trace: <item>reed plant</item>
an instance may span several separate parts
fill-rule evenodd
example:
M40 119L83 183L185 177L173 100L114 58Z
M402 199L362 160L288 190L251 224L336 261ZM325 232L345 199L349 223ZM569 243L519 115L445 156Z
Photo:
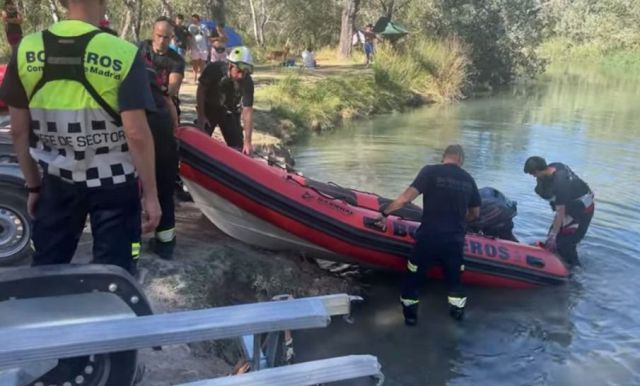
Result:
M468 88L471 65L467 50L460 40L453 38L442 40L434 40L423 38L413 38L395 48L390 45L379 45L375 55L374 71L377 83L394 85L398 88L408 90L423 97L428 101L441 103L459 100L464 96L464 91Z

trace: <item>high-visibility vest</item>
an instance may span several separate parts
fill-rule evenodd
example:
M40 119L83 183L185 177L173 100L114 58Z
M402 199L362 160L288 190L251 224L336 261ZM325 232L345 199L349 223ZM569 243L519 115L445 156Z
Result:
M32 124L33 139L30 151L46 174L89 188L113 185L135 180L136 174L128 148L119 113L118 97L121 84L128 74L137 54L137 46L101 31L91 24L76 20L67 20L55 24L45 31L28 35L22 40L17 53L18 74L28 97Z

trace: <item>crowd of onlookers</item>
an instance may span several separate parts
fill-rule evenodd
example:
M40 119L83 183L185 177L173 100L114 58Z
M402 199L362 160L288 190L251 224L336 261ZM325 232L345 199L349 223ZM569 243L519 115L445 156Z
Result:
M175 16L174 25L174 35L170 46L181 55L188 55L191 60L193 74L195 83L207 62L212 62L225 61L227 57L227 50L226 45L228 38L226 33L224 24L219 22L215 24L215 28L212 30L202 21L199 15L195 14L192 15L190 24L186 25L183 15L179 14Z

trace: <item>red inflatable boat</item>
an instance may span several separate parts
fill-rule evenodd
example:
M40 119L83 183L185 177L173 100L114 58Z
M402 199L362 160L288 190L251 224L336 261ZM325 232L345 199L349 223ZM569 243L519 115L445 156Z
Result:
M230 236L253 245L276 250L298 250L320 258L353 262L363 265L385 269L404 270L414 242L413 235L419 225L420 209L416 207L406 208L387 219L387 227L384 232L373 224L381 206L390 201L374 194L344 188L311 180L294 173L269 165L262 160L248 157L194 128L184 127L179 129L181 166L180 173L196 204L215 225ZM462 280L468 284L519 288L559 284L566 281L569 272L557 256L541 248L472 234L467 234L465 246L465 270ZM436 267L430 274L438 277L440 273Z

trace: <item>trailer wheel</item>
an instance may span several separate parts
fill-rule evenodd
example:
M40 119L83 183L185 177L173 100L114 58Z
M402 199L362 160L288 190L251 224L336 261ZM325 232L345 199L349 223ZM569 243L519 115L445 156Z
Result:
M71 358L60 360L58 365L47 373L31 384L30 386L66 386L70 385L97 386L128 386L132 385L136 376L137 364L137 350L106 354L99 354L88 356L75 358Z
M32 250L30 242L31 236L31 228L27 211L27 196L23 193L20 190L2 185L0 191L0 266L14 264L24 261L31 256Z

